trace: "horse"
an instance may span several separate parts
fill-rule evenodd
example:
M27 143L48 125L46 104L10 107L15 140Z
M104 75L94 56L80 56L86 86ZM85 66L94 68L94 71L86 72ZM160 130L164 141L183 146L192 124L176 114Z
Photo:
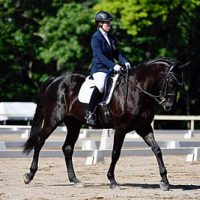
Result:
M126 133L135 130L136 132L152 150L157 160L161 177L160 186L161 190L169 190L169 182L167 176L167 171L163 159L161 150L154 137L153 129L151 125L158 105L161 105L165 111L170 111L176 100L177 94L179 87L183 83L182 76L182 68L185 66L165 58L156 58L158 59L149 60L137 65L133 68L129 70L128 76L121 75L110 102L107 106L111 116L110 127L115 130L113 147L110 166L106 176L110 182L110 188L117 188L119 186L115 178L115 167L120 155ZM30 135L24 145L23 153L29 154L32 149L34 149L33 159L30 167L30 171L24 175L24 180L25 184L31 183L38 169L38 164L39 154L46 140L61 122L67 126L67 135L64 143L62 149L64 155L69 181L74 184L81 184L75 173L72 160L75 144L78 138L80 130L85 121L85 115L88 105L80 102L77 97L81 86L85 79L85 76L78 74L72 74L67 76L53 77L49 79L42 85L35 113L33 119ZM98 127L103 128L107 127L101 115L98 121Z

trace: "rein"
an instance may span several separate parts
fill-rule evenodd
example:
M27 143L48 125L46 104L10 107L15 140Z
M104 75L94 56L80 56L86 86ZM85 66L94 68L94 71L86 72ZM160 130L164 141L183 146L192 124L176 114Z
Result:
M136 88L137 88L141 91L147 95L151 97L157 102L158 102L158 104L162 105L162 104L165 100L165 98L160 94L162 93L161 90L159 95L155 95L148 92L141 87L137 85L138 84L131 82L133 81L129 81L134 84L135 84Z
M127 106L128 90L129 84L128 85L129 81L129 69L127 69L125 74L126 88L125 102L124 107L124 112L126 110Z
M126 85L127 83L126 95L126 99L125 104L127 104L128 88L128 82L129 82L135 85L136 89L137 88L145 94L150 97L154 99L158 104L162 105L166 100L166 96L172 96L175 94L166 94L166 92L168 84L169 79L172 78L180 85L184 84L182 83L184 82L179 82L179 81L176 76L175 73L172 72L172 70L174 66L175 65L172 65L166 75L161 81L162 83L163 81L164 88L163 86L161 91L160 89L159 95L155 95L148 92L144 89L138 85L137 84L136 82L131 81L126 77L129 77L129 75L127 75L128 71L128 69L125 73L121 72L121 75L124 76L127 82Z
M158 95L154 95L154 94L148 92L140 86L134 81L129 80L129 71L128 69L120 72L120 73L124 78L126 82L126 89L125 100L124 107L123 111L119 114L115 114L110 108L110 112L115 116L120 117L125 113L127 109L127 105L128 93L129 83L133 84L135 87L148 96L154 99L159 105L164 105L162 104L166 101L166 97L169 96L174 96L174 94L167 93L167 91L168 83L170 79L174 79L178 84L178 85L182 85L183 83L183 81L181 82L178 80L177 75L173 72L172 71L174 67L174 65L172 65L166 74L161 81L160 84L162 84L161 86L161 90L160 90Z

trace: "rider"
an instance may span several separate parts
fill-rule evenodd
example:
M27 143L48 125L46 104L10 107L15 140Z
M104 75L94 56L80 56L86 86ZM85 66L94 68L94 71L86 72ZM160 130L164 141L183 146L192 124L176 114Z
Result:
M110 13L103 11L101 11L96 14L95 19L97 26L97 30L92 36L91 40L91 44L93 55L93 57L91 69L91 75L92 75L95 82L95 87L90 100L88 110L86 114L86 121L89 125L94 126L96 121L95 113L95 109L98 104L101 100L104 87L104 83L107 75L110 71L114 71L119 72L122 68L120 65L126 66L126 68L130 68L130 64L119 52L117 48L117 42L109 32L111 28L112 17ZM118 60L119 64L114 63L114 60Z

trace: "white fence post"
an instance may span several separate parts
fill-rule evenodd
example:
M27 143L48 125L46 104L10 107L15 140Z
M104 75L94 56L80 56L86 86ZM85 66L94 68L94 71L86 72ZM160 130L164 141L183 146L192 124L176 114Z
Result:
M86 138L87 136L87 129L83 129L83 131L79 136L79 138Z
M113 129L103 129L102 131L102 135L100 144L100 148L98 149L103 150L108 150L112 149L113 145L114 137L114 133Z
M188 154L186 158L186 162L191 162L195 161L200 160L200 148L197 147L196 149L195 147L192 154Z

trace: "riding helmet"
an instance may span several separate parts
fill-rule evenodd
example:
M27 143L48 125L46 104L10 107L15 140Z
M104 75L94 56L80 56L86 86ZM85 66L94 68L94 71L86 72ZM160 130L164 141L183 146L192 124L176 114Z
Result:
M101 11L97 13L95 17L95 19L96 23L103 22L111 22L112 20L112 15L110 13L103 11Z

